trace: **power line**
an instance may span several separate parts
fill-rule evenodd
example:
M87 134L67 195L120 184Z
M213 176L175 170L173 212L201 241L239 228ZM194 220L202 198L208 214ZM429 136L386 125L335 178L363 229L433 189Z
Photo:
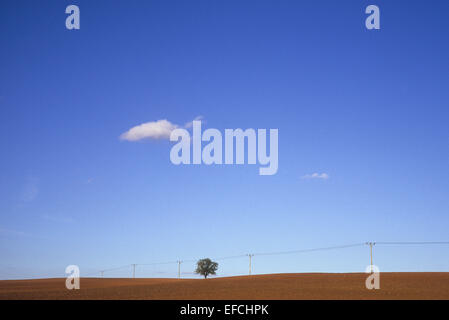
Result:
M129 265L124 265L119 267L115 267L113 268L100 270L93 272L90 273L85 275L86 276L98 275L99 273L103 278L104 273L107 272L114 271L126 268L128 268L133 265L127 264Z
M252 271L252 257L257 256L285 255L312 252L333 250L364 246L365 245L370 245L371 266L372 264L372 247L375 245L448 245L449 241L427 241L415 242L411 241L393 242L388 242L383 241L379 242L373 242L355 243L351 244L334 246L303 249L287 251L267 252L262 252L251 254L245 254L215 258L212 259L217 261L249 257L249 275ZM191 259L189 260L181 260L140 264L130 264L108 269L103 269L87 275L86 276L97 274L99 274L103 277L104 273L132 267L133 271L133 279L135 276L135 269L137 265L142 266L164 265L171 264L178 264L178 277L179 279L181 274L180 267L181 263L197 262L199 259Z
M170 264L174 264L178 262L176 261L171 261L167 262L161 262L151 263L143 264L139 264L139 266L148 266L159 265Z
M182 260L182 262L188 262L186 263L191 262L196 262L200 259L192 259L188 260Z
M256 253L253 255L258 256L276 255L291 254L307 252L322 251L347 248L354 247L356 247L365 245L365 243L356 243L354 244L342 245L338 246L326 247L317 248L305 249L296 250L288 251L273 252L263 253Z
M245 254L241 254L243 255L227 256L228 257L213 258L213 260L219 260L217 261L232 259L240 258L248 256Z
M434 245L445 244L449 244L449 241L442 241L438 242L376 242L376 244L387 245Z
M128 264L126 265L125 265L118 267L107 269L101 270L105 272L106 272L118 270L126 268L128 268L132 265Z

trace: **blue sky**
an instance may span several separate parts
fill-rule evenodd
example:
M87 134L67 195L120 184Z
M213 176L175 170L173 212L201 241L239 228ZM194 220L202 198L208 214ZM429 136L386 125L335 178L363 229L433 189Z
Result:
M66 265L78 264L82 274L128 264L228 256L257 252L284 251L370 241L449 241L449 128L449 3L445 1L231 1L17 1L7 0L0 4L0 167L0 278L63 276ZM205 128L279 128L279 170L275 176L259 176L259 165L227 166L174 166L168 158L172 144L165 139L132 142L119 140L120 135L138 124L165 119L180 126L202 115ZM254 273L299 272L361 272L370 263L367 246L333 251L271 257L254 257ZM375 247L375 263L383 271L449 271L449 246ZM365 29L365 7L371 3L381 7L381 30ZM65 29L65 6L76 3L81 10L81 30ZM248 268L247 258L222 261L220 275L245 274ZM176 276L176 264L153 267L138 267L138 276ZM130 276L130 267L108 274L112 276ZM303 179L312 173L327 174L328 179ZM193 263L183 265L184 276L192 276Z

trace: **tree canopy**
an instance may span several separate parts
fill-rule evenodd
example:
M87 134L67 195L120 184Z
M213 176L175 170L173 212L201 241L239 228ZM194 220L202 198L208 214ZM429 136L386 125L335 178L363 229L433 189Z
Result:
M206 279L208 275L215 275L218 268L218 263L214 262L210 259L208 258L204 258L206 259L200 259L197 263L197 269L196 267L195 273L202 275Z

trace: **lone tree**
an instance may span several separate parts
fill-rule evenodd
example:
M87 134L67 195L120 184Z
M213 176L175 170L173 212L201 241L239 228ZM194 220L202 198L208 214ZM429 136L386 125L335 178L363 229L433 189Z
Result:
M214 262L210 259L208 258L204 258L206 259L200 259L197 263L197 267L195 271L195 273L205 276L203 277L206 279L208 275L215 275L218 268L218 263Z

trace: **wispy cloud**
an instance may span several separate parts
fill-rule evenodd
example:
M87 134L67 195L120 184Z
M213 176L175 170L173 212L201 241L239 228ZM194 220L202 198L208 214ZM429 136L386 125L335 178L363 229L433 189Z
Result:
M34 177L29 177L22 191L21 198L22 202L30 202L36 199L39 193L38 183L38 179Z
M311 174L307 174L301 177L301 179L320 179L325 180L329 179L329 175L326 173L313 173Z
M42 219L53 222L60 223L73 223L74 221L74 219L70 217L58 216L54 216L46 214L44 215L42 215Z
M184 128L188 129L192 127L193 125L193 121L201 121L205 118L204 117L200 115L201 116L198 116L193 120L189 122L187 122L184 126Z
M152 139L156 140L165 139L169 139L172 131L180 126L169 121L165 119L160 120L144 123L139 125L132 128L120 135L120 140L133 141L137 141L145 139ZM182 127L186 128L191 128L193 121L187 123ZM203 119L203 116L198 116L193 120L199 120Z
M148 122L134 127L123 133L120 137L121 140L134 141L138 141L144 139L169 139L171 132L179 126L174 124L169 121L164 119L152 122Z
M5 236L13 236L26 237L30 237L31 235L25 232L15 230L7 229L0 227L0 235Z
M43 236L34 233L30 233L19 230L6 228L0 226L0 236L3 237L14 237L27 238L39 240L48 239L47 235Z

